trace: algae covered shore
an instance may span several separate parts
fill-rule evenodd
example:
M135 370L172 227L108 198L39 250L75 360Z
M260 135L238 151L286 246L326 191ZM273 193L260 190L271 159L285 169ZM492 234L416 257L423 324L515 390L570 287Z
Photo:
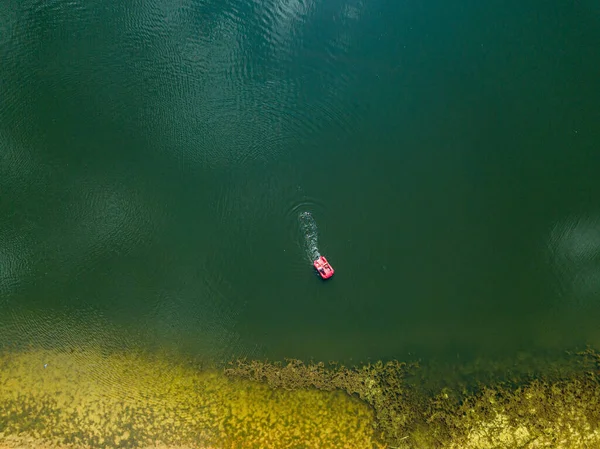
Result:
M99 447L278 448L587 448L600 447L600 356L591 350L571 356L571 368L554 374L474 385L470 388L429 387L419 388L425 370L417 365L394 361L349 367L291 360L285 363L240 360L223 369L208 369L141 352L107 352L91 347L64 351L31 348L4 352L0 358L0 447L45 447L94 448Z
M222 448L298 447L317 448L372 448L376 443L372 411L367 405L340 392L328 393L315 390L273 390L266 385L228 378L220 371L199 369L140 354L103 354L98 350L89 349L63 353L53 351L35 350L4 355L0 362L0 447L157 447Z
M359 398L373 409L379 439L391 448L533 448L541 447L564 448L600 448L600 357L593 351L589 350L571 356L547 367L547 373L534 376L521 375L510 380L501 380L485 383L471 382L469 387L456 383L453 388L425 389L418 384L424 380L420 366L393 362L372 364L351 368L317 364L307 365L298 361L290 361L285 365L243 361L231 366L226 372L231 375L263 382L274 387L293 390L311 388L322 390L341 390Z

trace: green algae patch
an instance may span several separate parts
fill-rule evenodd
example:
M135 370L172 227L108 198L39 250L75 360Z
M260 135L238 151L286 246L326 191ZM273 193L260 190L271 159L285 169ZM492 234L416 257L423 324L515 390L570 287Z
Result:
M285 364L241 360L226 369L226 375L257 381L275 388L293 391L311 389L327 391L343 391L349 395L358 397L372 408L380 437L389 448L447 448L451 449L522 448L560 448L571 449L600 447L600 357L591 350L574 358L573 365L582 368L568 371L569 375L561 378L554 376L531 378L508 382L497 382L457 391L447 388L432 392L417 388L406 379L410 376L419 377L419 366L395 362L370 364L351 368L336 365L308 364L291 359Z
M274 389L264 384L226 377L221 371L201 370L154 356L126 352L106 354L94 349L65 352L39 350L5 353L0 356L0 447L45 447L93 448L99 447L243 448L373 448L378 446L374 426L373 412L366 404L339 391L298 390Z

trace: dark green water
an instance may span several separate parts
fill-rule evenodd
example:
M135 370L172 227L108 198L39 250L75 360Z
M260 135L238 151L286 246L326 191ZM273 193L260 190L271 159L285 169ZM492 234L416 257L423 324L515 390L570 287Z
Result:
M0 4L0 312L2 342L32 342L44 345L74 345L82 341L146 346L215 360L237 356L355 360L397 357L449 358L555 350L600 342L600 8L597 2L416 1L204 0L134 2L3 0ZM323 283L312 270L298 216L310 211L318 228L318 248L337 270L333 279Z

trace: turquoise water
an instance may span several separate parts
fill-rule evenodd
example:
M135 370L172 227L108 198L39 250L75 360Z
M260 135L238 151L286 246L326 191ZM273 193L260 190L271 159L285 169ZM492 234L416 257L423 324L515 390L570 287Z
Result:
M267 0L263 1L42 2L6 0L0 6L0 316L3 342L35 342L46 346L76 345L83 340L126 347L140 345L217 361L237 356L356 361L371 358L462 358L564 349L587 344L600 345L600 176L600 10L593 0L549 6L543 2L440 2ZM309 261L315 251L326 256L337 272L329 282L320 281ZM310 213L315 226L302 224L303 213Z

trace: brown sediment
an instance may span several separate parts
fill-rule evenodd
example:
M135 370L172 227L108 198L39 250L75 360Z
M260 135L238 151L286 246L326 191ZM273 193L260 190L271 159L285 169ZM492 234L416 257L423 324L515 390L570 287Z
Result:
M66 353L37 350L0 355L0 447L64 448L147 447L191 448L360 448L371 449L377 446L373 422L373 413L365 404L340 392L273 390L266 385L228 378L221 371L203 371L143 354L122 353L106 355L94 349Z

